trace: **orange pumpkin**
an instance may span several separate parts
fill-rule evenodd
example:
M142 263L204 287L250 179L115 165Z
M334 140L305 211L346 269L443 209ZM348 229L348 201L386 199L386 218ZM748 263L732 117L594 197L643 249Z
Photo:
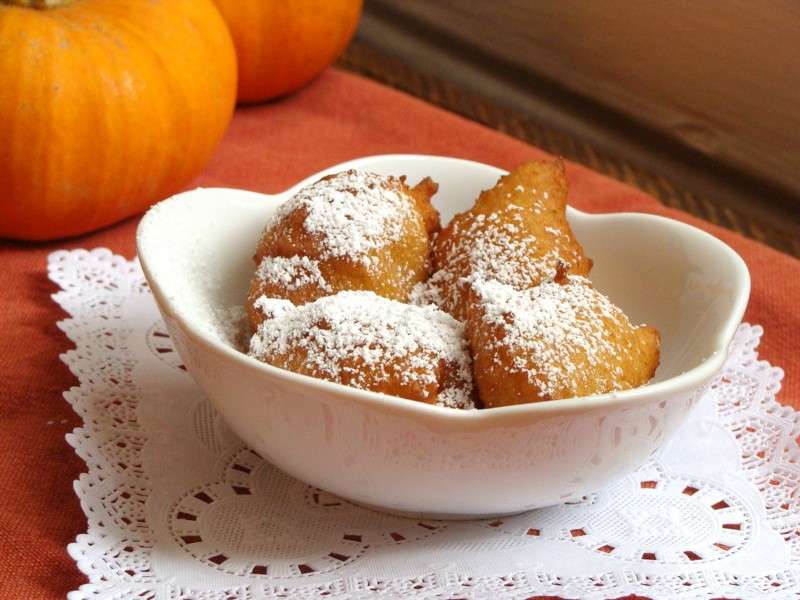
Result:
M78 234L119 221L180 190L198 174L210 157L230 121L235 102L236 58L230 35L212 0L0 0L0 236L40 241Z
M242 102L255 102L287 94L303 86L319 74L339 56L354 34L362 8L362 0L215 0L230 29L236 49L239 65L239 80L238 99Z

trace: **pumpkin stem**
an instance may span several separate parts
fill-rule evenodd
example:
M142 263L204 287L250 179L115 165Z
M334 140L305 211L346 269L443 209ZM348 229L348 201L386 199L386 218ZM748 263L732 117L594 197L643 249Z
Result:
M46 9L55 8L72 4L75 0L0 0L0 4L14 5L31 8L40 9Z

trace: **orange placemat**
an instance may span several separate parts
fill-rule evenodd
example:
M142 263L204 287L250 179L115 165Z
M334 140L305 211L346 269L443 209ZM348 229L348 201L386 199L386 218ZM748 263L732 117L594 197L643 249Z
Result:
M48 296L56 290L45 276L45 258L52 249L104 246L126 256L133 256L136 219L69 242L41 245L0 243L0 404L0 456L0 598L60 598L84 582L64 548L85 528L85 518L72 491L72 482L84 468L63 436L80 422L60 396L75 381L57 357L69 344L54 323L64 316ZM440 154L467 158L509 168L522 161L543 156L544 152L357 76L330 70L303 92L276 103L240 109L221 147L196 185L237 187L273 193L326 166L359 156L399 152ZM746 320L763 325L766 331L759 350L761 357L785 369L788 376L779 400L800 408L800 366L795 358L800 322L800 261L664 206L641 192L575 165L568 165L571 204L590 213L626 210L653 212L692 223L723 239L742 255L752 272L753 290Z

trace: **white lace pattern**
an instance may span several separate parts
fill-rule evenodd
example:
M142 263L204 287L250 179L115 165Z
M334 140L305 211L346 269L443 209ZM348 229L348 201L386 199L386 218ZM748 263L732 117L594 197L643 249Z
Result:
M782 371L756 358L761 330L758 326L741 325L725 367L704 396L691 419L659 455L639 471L577 502L494 520L457 522L411 520L366 510L286 476L249 450L228 430L186 372L170 342L137 262L101 250L53 253L49 261L50 278L63 289L53 297L71 316L58 325L76 346L62 357L80 383L63 394L85 423L67 437L88 468L74 485L87 518L87 530L68 549L90 582L70 594L70 599L213 600L425 598L484 600L549 595L593 599L635 594L656 598L770 597L787 598L800 595L800 463L798 416L776 402Z

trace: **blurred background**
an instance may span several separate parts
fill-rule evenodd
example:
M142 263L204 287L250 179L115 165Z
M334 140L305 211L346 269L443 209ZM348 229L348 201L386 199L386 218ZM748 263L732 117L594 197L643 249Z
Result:
M737 0L722 2L635 2L559 0L460 1L456 0L367 0L356 37L339 64L640 187L663 201L747 234L782 250L800 256L800 4L787 0L756 3Z

